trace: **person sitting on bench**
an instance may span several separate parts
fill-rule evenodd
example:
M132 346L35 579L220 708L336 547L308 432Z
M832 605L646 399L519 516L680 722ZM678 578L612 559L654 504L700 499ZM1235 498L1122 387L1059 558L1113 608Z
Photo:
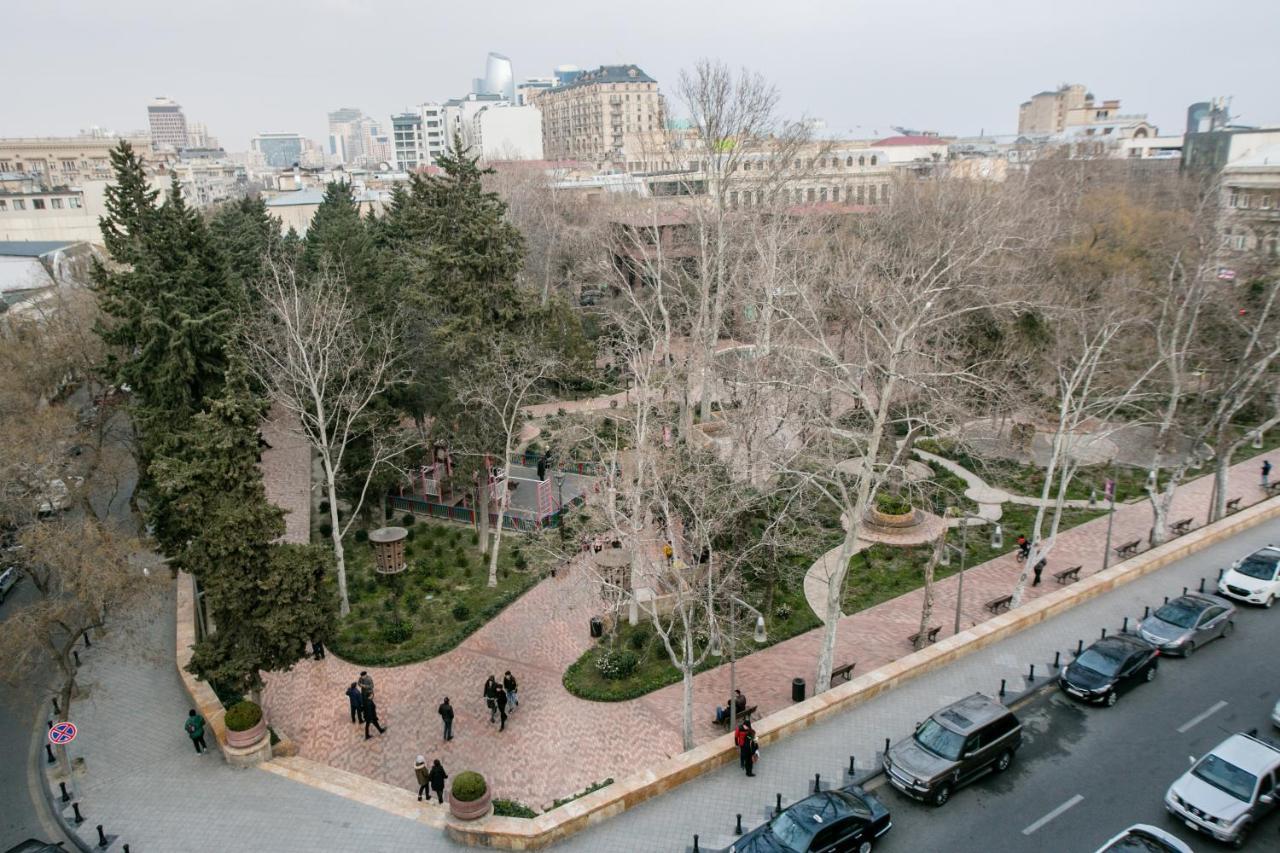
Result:
M738 717L742 716L747 707L747 701L743 693L739 690L735 690L732 702L736 709L736 713ZM728 704L722 708L718 707L716 711L716 723L721 724L730 717L730 709Z

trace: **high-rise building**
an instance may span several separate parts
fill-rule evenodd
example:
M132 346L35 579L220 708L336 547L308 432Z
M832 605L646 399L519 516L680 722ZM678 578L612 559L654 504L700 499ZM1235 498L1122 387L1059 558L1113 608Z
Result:
M164 97L158 97L148 105L148 120L153 145L178 150L188 146L188 134L185 116L180 105L171 99Z
M486 72L482 89L476 89L477 94L499 95L507 101L514 104L516 102L515 97L514 79L511 62L509 58L501 54L490 52L486 60Z
M301 161L305 145L303 138L298 133L282 132L263 132L251 139L251 149L260 156L264 165L274 168L288 168Z
M645 171L658 168L666 158L666 109L657 82L636 65L610 65L577 74L572 80L540 93L535 100L542 116L544 156L553 160L580 160L599 166L607 163L627 171Z
M406 112L391 116L395 163L397 170L409 172L417 170L420 166L425 165L426 157L423 133L423 117L421 112Z
M328 114L328 153L334 157L338 163L355 162L363 156L363 152L359 137L358 125L363 116L362 111L357 108L341 108Z

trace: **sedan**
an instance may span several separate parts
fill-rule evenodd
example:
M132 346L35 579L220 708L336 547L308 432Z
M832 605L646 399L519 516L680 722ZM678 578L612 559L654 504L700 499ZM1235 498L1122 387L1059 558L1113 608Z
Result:
M874 841L884 835L892 826L888 810L876 797L855 785L811 795L787 808L768 822L743 835L720 853L870 853Z
M1100 703L1110 707L1115 705L1120 695L1139 684L1153 680L1157 673L1159 650L1144 640L1128 635L1113 635L1095 642L1065 667L1059 677L1059 686L1069 695L1086 701Z
M1218 593L1229 598L1270 608L1280 594L1280 547L1269 545L1254 552L1235 562L1224 574L1218 584Z
M1234 629L1235 608L1224 600L1193 593L1170 600L1138 625L1138 635L1163 653L1190 656L1195 650L1211 640L1229 635Z
M1095 853L1194 853L1191 848L1175 836L1153 826L1142 824L1136 824L1108 841Z

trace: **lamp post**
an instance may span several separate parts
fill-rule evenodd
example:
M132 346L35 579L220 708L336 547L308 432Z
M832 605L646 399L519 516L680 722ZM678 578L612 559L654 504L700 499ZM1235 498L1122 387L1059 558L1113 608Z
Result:
M965 512L956 512L954 507L948 507L949 512L961 518L961 544L958 548L944 541L944 545L940 562L944 565L950 566L950 550L958 550L960 558L960 565L958 575L957 597L954 621L953 633L959 633L961 623L964 592L963 588L967 556L967 535L968 521L973 520L984 522L989 521L980 516ZM992 531L992 549L999 547L1001 540L1001 534L998 523Z
M763 615L755 608L735 596L730 595L729 635L728 639L730 662L730 689L729 700L730 730L736 730L736 704L734 700L736 692L736 605L741 605L756 615L756 622L753 634L754 643L762 644L768 640ZM710 642L710 654L714 657L719 657L724 653L718 632L713 632Z
M561 471L554 472L554 479L557 489L558 501L560 538L562 546L566 540L566 534L565 529L566 517L563 500L563 487L565 479L565 474Z
M1109 502L1109 512L1108 525L1104 549L1103 570L1108 567L1111 550L1112 530L1114 520L1116 489L1116 465L1113 459L1112 468L1112 477L1106 481L1105 494Z

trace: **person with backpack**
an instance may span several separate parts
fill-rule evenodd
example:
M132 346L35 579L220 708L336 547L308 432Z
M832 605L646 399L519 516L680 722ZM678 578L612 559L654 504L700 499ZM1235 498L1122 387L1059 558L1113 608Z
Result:
M445 781L448 777L439 759L435 759L429 772L428 777L431 789L436 795L439 804L443 804L443 793Z
M1268 487L1269 481L1269 477L1272 467L1269 459L1264 459L1261 468L1261 485L1264 489Z
M194 709L189 709L189 715L184 724L184 729L191 740L197 754L202 755L208 751L204 736L205 726L205 719Z
M509 670L504 673L503 687L506 694L509 706L512 711L519 706L519 702L517 692L517 681Z

